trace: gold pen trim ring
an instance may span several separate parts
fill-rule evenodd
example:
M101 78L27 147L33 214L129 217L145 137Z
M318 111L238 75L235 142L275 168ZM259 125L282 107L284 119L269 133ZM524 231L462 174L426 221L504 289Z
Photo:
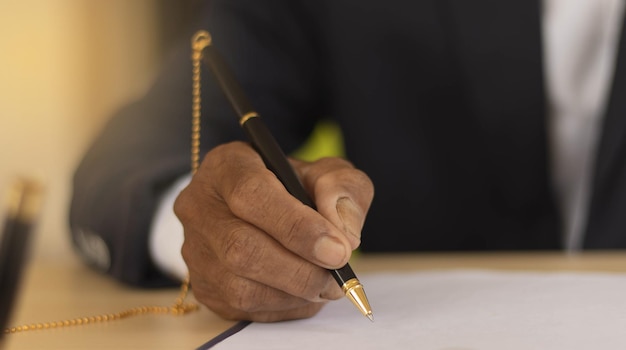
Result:
M346 296L359 310L362 314L368 318L373 321L373 314L364 290L362 285L357 278L352 278L344 283L341 287Z
M239 122L242 127L248 120L252 118L259 117L259 115L254 111L252 111L245 114L240 118Z

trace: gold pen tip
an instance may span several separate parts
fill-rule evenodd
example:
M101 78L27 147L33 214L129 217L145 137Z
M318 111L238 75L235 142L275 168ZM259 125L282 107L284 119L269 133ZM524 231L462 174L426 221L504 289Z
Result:
M358 309L361 313L372 321L373 321L373 314L368 300L365 294L363 287L357 279L353 278L344 284L342 288L348 298Z

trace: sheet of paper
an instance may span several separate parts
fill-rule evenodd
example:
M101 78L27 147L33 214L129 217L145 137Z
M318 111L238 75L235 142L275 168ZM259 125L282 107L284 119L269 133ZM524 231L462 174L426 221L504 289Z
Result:
M374 311L375 322L371 322L360 314L348 300L340 300L329 303L319 314L311 319L269 324L254 323L215 346L217 350L240 349L312 349L419 349L450 350L583 349L626 349L626 274L581 274L473 271L436 271L411 273L390 273L360 276Z

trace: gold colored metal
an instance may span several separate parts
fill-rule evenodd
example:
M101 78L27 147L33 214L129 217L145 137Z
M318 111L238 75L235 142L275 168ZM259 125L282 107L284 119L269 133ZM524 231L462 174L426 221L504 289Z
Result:
M357 278L354 278L349 280L343 284L342 289L346 296L359 310L362 314L372 321L373 321L373 314L364 290L362 285Z
M23 178L19 178L16 182L10 189L8 195L8 214L9 218L22 222L31 222L38 215L42 202L42 188L37 182Z
M192 40L192 50L195 52L199 52L201 53L207 46L211 45L212 41L212 37L211 37L210 33L204 30L199 30L193 35Z
M248 120L252 118L259 117L259 116L255 111L251 111L242 116L239 121L240 125L243 126Z
M191 162L192 174L196 173L199 166L201 119L201 62L203 55L203 50L211 44L211 35L207 32L202 30L195 33L191 40L192 54L192 119L191 142Z
M95 316L70 319L50 322L36 323L7 328L4 331L5 334L19 333L28 331L43 330L93 324L120 320L136 316L151 314L162 314L181 315L193 311L198 310L199 306L195 304L184 304L179 306L175 305L167 307L165 306L145 306L128 309L117 313L109 314L103 314Z

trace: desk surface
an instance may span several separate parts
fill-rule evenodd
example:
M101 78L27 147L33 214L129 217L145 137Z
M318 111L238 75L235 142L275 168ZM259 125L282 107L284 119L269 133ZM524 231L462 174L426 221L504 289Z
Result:
M33 262L22 285L19 303L11 325L16 325L55 321L113 313L137 306L170 305L178 294L178 290L140 290L121 285L88 269L75 260L67 260L59 262ZM145 315L123 320L86 326L12 334L5 337L7 349L84 349L88 348L103 349L194 349L229 327L234 322L224 321L203 307L201 311L182 316L160 315ZM608 253L589 253L578 255L568 255L549 253L437 254L362 255L352 261L351 265L359 274L384 271L412 271L434 269L465 269L469 268L509 270L558 271L587 271L626 272L626 253L612 252Z

